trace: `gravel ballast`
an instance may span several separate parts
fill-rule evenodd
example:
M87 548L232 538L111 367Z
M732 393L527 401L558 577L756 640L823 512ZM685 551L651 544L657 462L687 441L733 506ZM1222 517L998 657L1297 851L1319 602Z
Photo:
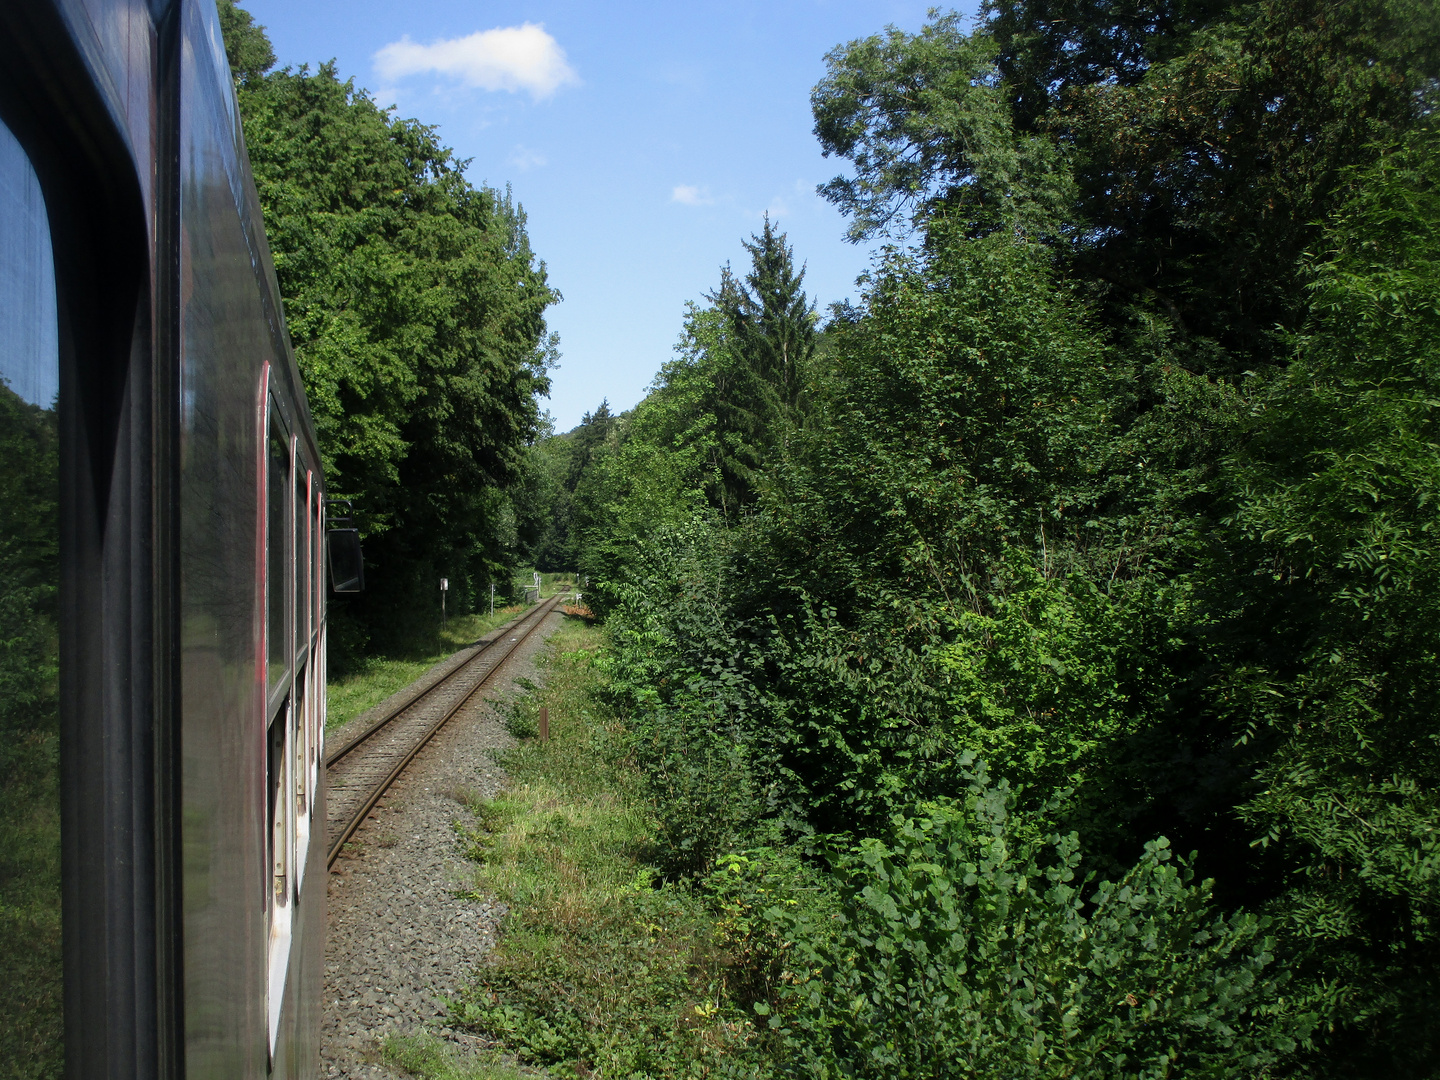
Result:
M492 799L506 780L503 772L491 755L513 744L495 705L522 694L517 679L542 680L535 660L564 616L557 611L507 659L483 697L452 719L414 760L355 836L353 854L342 855L328 881L329 931L326 949L321 1075L328 1078L400 1076L379 1062L379 1045L386 1034L415 1034L425 1030L465 1043L471 1038L445 1029L445 999L453 995L494 944L505 906L489 900L460 899L454 894L473 888L473 867L465 858L453 824L466 815L457 797L466 791ZM415 684L429 684L464 658L444 661ZM367 723L378 707L345 727ZM327 732L328 741L344 738L344 731Z

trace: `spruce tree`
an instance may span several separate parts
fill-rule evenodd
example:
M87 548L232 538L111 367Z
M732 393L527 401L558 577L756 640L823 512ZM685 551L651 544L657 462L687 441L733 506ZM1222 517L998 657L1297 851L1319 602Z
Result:
M729 346L723 370L714 371L714 400L706 402L715 417L717 439L724 452L720 469L725 490L721 499L726 516L755 501L757 476L799 422L803 404L803 375L814 354L816 339L814 307L803 290L804 268L796 269L791 247L766 215L762 233L742 242L753 263L743 282L726 265L719 288L706 297L721 316Z
M743 244L752 257L752 269L745 282L717 296L730 321L741 353L770 402L766 425L772 437L798 421L803 373L815 351L815 310L803 289L804 266L797 271L784 233L777 232L767 213L762 233Z

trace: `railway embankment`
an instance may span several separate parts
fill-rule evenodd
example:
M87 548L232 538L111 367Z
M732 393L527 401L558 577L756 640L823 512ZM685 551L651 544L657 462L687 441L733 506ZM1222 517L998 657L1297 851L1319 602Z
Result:
M554 609L530 636L518 641L482 687L418 753L365 818L336 861L329 883L329 916L322 1026L322 1075L331 1078L403 1076L380 1060L385 1038L437 1034L458 1044L479 1045L475 1036L449 1028L446 1001L457 997L464 979L481 965L495 944L506 905L475 892L473 866L467 858L467 842L454 826L471 818L466 808L496 797L507 779L495 756L515 744L504 720L515 699L544 675L539 661L564 617ZM336 747L453 674L526 621L528 613L428 671L416 683L329 734L329 746Z

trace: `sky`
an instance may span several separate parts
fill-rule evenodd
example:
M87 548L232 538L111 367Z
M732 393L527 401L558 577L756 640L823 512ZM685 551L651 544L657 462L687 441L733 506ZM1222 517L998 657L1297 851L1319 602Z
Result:
M562 349L548 407L558 431L569 430L606 398L615 412L636 404L680 337L686 301L698 301L718 284L721 265L749 266L741 241L760 230L766 211L788 235L797 260L807 265L806 290L821 305L859 295L854 279L870 265L871 251L844 240L846 220L814 192L817 185L845 171L846 161L823 157L812 131L809 91L825 74L824 54L839 44L880 32L889 24L917 32L932 0L733 0L723 3L468 2L457 0L240 0L268 33L282 67L336 60L341 78L352 78L381 104L437 127L442 141L471 162L467 174L472 183L511 188L527 213L530 242L565 300L546 315Z

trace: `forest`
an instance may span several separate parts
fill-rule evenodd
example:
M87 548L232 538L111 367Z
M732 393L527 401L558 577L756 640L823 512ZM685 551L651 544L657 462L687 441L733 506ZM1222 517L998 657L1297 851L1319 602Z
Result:
M816 136L843 171L822 189L860 237L886 241L857 305L821 311L804 290L803 263L771 221L685 314L681 342L642 402L618 416L603 402L578 429L538 445L558 523L542 541L541 564L579 568L609 641L599 665L655 819L651 865L740 917L744 978L731 974L720 998L748 1023L718 1074L835 1077L1435 1076L1440 1056L1440 580L1433 545L1440 528L1440 135L1437 7L1403 0L989 1L976 23L936 11L919 34L890 29L834 48L812 98Z
M598 1069L572 993L547 974L462 1011L460 1020L562 1074L868 1077L1429 1077L1440 1065L1440 563L1440 29L1431 0L988 0L976 20L936 10L918 34L891 28L833 48L812 98L816 137L840 173L822 189L857 238L882 244L858 303L821 309L783 230L769 219L686 310L679 344L640 404L618 414L604 401L573 432L550 434L537 409L557 347L542 318L554 295L508 194L470 187L433 129L386 114L329 68L281 71L248 14L220 0L255 176L333 491L355 498L379 589L339 619L357 653L402 632L410 585L449 566L469 597L509 566L578 571L605 640L594 664L610 762L640 785L646 824L636 881L709 907L716 921L689 969L721 973L620 1068Z

